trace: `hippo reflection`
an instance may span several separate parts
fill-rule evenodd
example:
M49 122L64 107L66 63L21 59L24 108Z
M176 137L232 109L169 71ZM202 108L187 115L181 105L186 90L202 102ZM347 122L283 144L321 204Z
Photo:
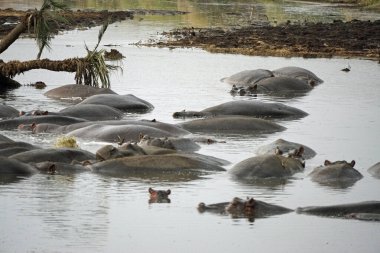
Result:
M349 163L345 161L341 161L331 162L327 160L324 162L324 166L320 166L314 169L309 175L312 181L318 182L319 184L336 187L345 188L352 186L355 182L359 180L363 177L360 172L353 168L356 162L353 160Z
M223 215L230 215L234 218L247 218L251 219L268 217L274 215L284 214L294 211L291 209L257 200L253 198L247 198L246 200L236 197L230 202L224 202L215 204L207 205L202 202L198 205L198 211L201 213L206 212L210 212Z
M154 190L153 188L149 188L148 190L150 195L149 203L170 203L171 201L169 198L170 193L171 195L171 191L170 189L166 190Z

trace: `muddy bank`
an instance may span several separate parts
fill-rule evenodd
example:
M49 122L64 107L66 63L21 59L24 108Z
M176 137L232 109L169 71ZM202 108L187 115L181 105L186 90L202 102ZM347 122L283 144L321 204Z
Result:
M186 28L178 29L163 33L165 40L157 41L149 45L164 47L198 47L211 52L228 53L262 56L301 57L322 57L326 58L335 57L363 58L376 60L380 60L380 20L374 21L375 22L354 20L349 22L335 21L332 23L312 23L294 24L288 23L275 26L269 25L262 26L254 25L238 28L223 29L221 28Z
M128 19L133 19L135 15L179 15L186 14L186 12L165 10L154 10L132 9L134 10L118 11L106 11L108 10L101 11L81 10L60 12L62 16L66 18L70 22L62 23L62 22L55 26L55 32L67 30L79 29L83 29L87 28L102 25L108 18L110 23L112 23ZM0 37L10 32L15 26L19 22L20 18L24 17L28 11L22 11L11 9L0 9Z

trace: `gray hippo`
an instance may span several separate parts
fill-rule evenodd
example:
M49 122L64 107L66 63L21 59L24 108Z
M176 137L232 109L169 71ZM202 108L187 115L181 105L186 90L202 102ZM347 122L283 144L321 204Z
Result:
M80 161L95 160L95 155L87 151L78 149L68 148L50 148L46 149L37 149L24 152L20 153L10 156L10 158L16 159L22 162L29 163L36 163L48 161L53 162L71 163L75 161Z
M296 78L304 81L312 86L316 86L317 85L323 83L323 80L318 77L312 72L306 69L299 67L291 66L287 66L289 67L285 67L277 69L272 71L275 77L276 76L284 76L294 78Z
M102 94L96 95L87 98L78 104L98 104L107 105L115 108L125 112L144 112L152 110L154 106L148 102L137 97L131 94L124 95L110 94Z
M379 162L375 164L368 169L368 172L374 177L380 179L380 162Z
M261 93L274 94L279 93L279 94L283 93L304 92L310 91L310 90L314 88L308 83L299 79L284 76L281 76L277 77L272 77L264 79L260 81L253 85L249 86L251 88L250 91L253 92Z
M115 92L107 88L98 88L87 85L71 84L67 85L52 89L44 93L44 95L50 98L56 99L69 100L82 100L88 97L99 94L116 94Z
M96 160L101 161L131 156L142 155L147 155L147 154L143 148L142 148L138 145L134 143L124 143L120 148L116 147L112 145L106 145L100 148L96 151Z
M339 161L331 162L325 159L324 166L320 166L314 169L309 175L312 181L316 182L320 184L334 187L345 188L352 186L355 182L359 180L363 177L360 172L353 168L355 164L354 160L349 163L345 161Z
M151 155L133 156L109 160L89 165L93 172L109 176L124 177L134 177L167 180L185 180L198 178L206 173L221 171L225 171L225 169L217 165L213 161L209 162L190 155L182 154L168 154L166 155Z
M154 190L153 188L149 188L148 190L149 194L149 203L170 203L171 201L169 197L170 193L171 195L171 191L170 189L166 190Z
M7 157L11 156L15 154L31 150L35 149L39 149L40 147L24 142L14 141L12 142L0 142L0 156Z
M239 180L247 181L252 180L263 179L286 178L291 176L296 173L303 171L305 166L304 162L297 158L287 157L280 155L272 154L274 155L261 155L243 160L234 166L232 168L229 172L233 177Z
M199 119L185 122L178 124L183 128L191 132L197 132L219 134L223 133L226 134L230 133L235 134L256 134L271 133L285 130L285 128L273 122L262 119L244 116L218 116L213 118Z
M294 210L280 206L272 204L267 203L253 198L248 198L246 200L236 197L230 202L225 202L214 204L207 205L202 202L198 205L198 210L200 213L209 212L225 215L230 215L234 218L248 218L253 221L256 218L263 218L268 217L274 215L278 215L288 213Z
M16 109L10 106L2 104L0 104L0 119L13 118L19 116L19 114L20 112Z
M332 217L341 217L343 218L355 213L361 213L380 214L380 201L367 201L355 203L345 204L326 206L316 206L300 207L296 209L296 212L302 214L308 214L321 216Z
M196 151L200 149L200 146L193 141L192 139L188 138L173 137L157 138L150 137L149 135L141 135L140 142L139 140L138 145L143 146L153 146L162 148L167 149L172 149L180 151L185 151L189 152Z
M83 119L65 116L59 115L45 115L43 116L26 116L10 119L0 120L0 129L3 130L13 130L17 129L20 125L30 125L34 123L36 124L43 123L52 123L58 125L66 125L88 121L84 119Z
M274 154L279 151L281 151L283 155L290 154L291 154L303 147L303 151L302 156L303 159L309 159L313 158L316 154L316 152L310 148L302 144L297 143L284 140L285 139L277 139L277 140L269 144L260 147L256 150L256 154L260 155L267 154Z
M69 116L78 118L82 118L90 121L111 120L115 120L120 119L124 116L123 112L115 108L106 105L96 104L79 104L77 105L71 106L61 110L59 112L60 115Z
M12 158L0 157L0 176L7 175L25 176L29 176L34 174L38 172L34 167L30 165L16 159Z
M46 162L32 163L32 164L37 170L43 173L53 174L64 175L70 175L75 173L79 173L83 172L90 171L89 168L86 167L79 164L70 164L61 162L57 162L45 161Z
M141 125L101 125L95 124L75 130L67 133L66 136L72 136L84 139L89 139L98 141L102 141L114 143L121 143L129 141L134 141L136 142L140 140L140 134L146 134L153 137L170 137L174 135L169 132L158 129L153 127Z
M49 123L36 124L35 133L59 133L63 134L68 133L75 130L93 125L135 125L140 125L147 126L160 129L161 130L172 133L175 136L179 136L190 135L190 132L176 125L167 123L160 122L154 119L152 120L118 120L96 121L89 121L71 124L62 126L60 125Z
M196 111L189 111L175 112L173 115L174 118L197 117L208 117L232 115L250 116L254 117L263 118L299 118L304 117L308 115L307 113L299 109L285 105L281 103L269 103L263 102L256 100L238 100L236 101L232 101L208 108L198 112Z
M228 84L245 87L252 85L263 79L274 76L272 72L270 70L262 69L257 69L253 70L245 70L237 73L229 77L223 78L220 80L223 82L230 83Z

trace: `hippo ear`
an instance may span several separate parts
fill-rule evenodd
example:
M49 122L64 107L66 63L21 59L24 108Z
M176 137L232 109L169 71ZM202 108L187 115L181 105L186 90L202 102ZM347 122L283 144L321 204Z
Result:
M279 149L278 145L275 150L275 154L277 155L281 155L284 153Z
M167 195L170 195L171 194L171 190L169 188L166 192Z
M32 133L35 133L36 131L36 123L33 122L31 126Z
M324 165L327 166L331 164L332 163L328 160L325 160Z
M139 135L139 140L143 139L144 136L141 132Z
M296 155L298 156L302 156L304 152L304 148L305 147L301 146L300 147L298 150Z
M42 115L48 115L48 111L44 111L43 113L42 111Z
M350 164L352 168L353 167L354 167L356 162L354 161L356 160L352 160Z
M56 172L56 166L54 163L52 164L48 167L47 172L51 174L55 174Z
M156 192L156 191L151 188L148 189L148 190L150 194L152 194Z
M19 114L19 116L25 115L27 113L24 111L20 111Z
M256 83L251 89L251 91L257 91L257 87L258 87Z
M254 198L250 198L246 203L246 206L254 206L255 205L255 201Z

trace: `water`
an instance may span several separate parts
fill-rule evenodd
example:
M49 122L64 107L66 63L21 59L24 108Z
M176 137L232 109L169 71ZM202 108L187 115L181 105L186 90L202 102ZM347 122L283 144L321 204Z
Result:
M267 101L280 101L304 110L311 115L302 119L291 121L278 121L288 129L283 132L258 137L237 135L231 136L216 134L209 136L227 142L210 145L202 145L201 153L227 159L232 163L226 169L244 159L255 155L256 148L280 138L302 143L311 147L318 153L316 157L306 162L305 172L298 174L285 185L263 186L239 183L231 179L227 173L216 173L199 180L187 181L163 181L146 178L115 178L86 173L69 176L38 174L14 183L0 185L0 252L222 252L258 250L268 252L378 252L380 241L376 237L380 232L379 223L323 218L292 213L254 221L207 214L199 214L196 209L199 202L212 203L228 201L237 196L244 198L250 195L261 200L291 208L310 205L326 205L379 199L379 181L368 174L367 168L379 161L380 119L380 65L373 61L353 59L313 59L245 56L237 55L212 54L196 49L165 49L134 47L130 43L156 36L157 32L170 29L180 22L177 17L147 18L141 21L128 21L111 25L101 44L119 44L116 48L126 57L123 61L124 70L111 76L112 89L121 94L133 94L152 103L156 107L152 112L142 115L130 114L127 118L154 119L170 123L182 122L171 117L173 112L185 109L198 110L235 99L253 99L245 97L231 97L228 91L230 87L218 80L224 77L246 69L274 69L286 66L299 66L309 69L325 81L305 96L292 99L285 99L262 96L256 98ZM54 73L40 70L28 72L15 78L23 84L43 80L49 87L43 91L24 86L1 97L2 101L21 110L43 109L53 111L66 107L67 103L50 100L42 94L48 90L74 81L74 74ZM325 159L334 160L356 160L356 167L365 177L353 186L345 189L331 188L311 182L307 175L313 168L322 164ZM85 55L84 40L91 48L96 42L98 30L94 28L86 31L73 31L59 35L53 41L52 51L43 53L43 57L58 59ZM34 58L36 53L34 41L26 39L18 41L1 56L6 60L15 59L24 60ZM34 135L12 131L0 131L11 139L27 141L46 147L52 146L56 136L48 135ZM148 204L148 187L172 190L171 204ZM94 151L103 144L80 140L79 144L82 148ZM347 73L341 71L349 63L352 71ZM93 1L100 4L106 1Z

